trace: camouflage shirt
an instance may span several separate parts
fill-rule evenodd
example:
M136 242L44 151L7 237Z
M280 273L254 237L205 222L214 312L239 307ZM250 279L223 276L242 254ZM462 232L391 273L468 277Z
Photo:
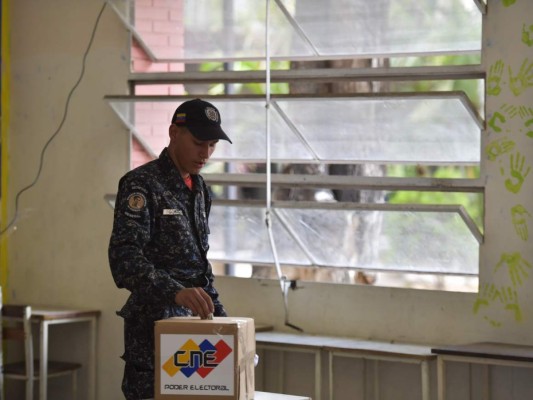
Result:
M165 148L159 158L127 173L121 178L115 205L113 229L109 245L109 259L112 275L117 286L131 291L128 301L118 313L125 319L125 342L126 352L123 358L128 362L134 362L147 368L153 368L153 321L170 317L192 315L190 310L175 304L174 297L179 290L188 287L202 287L213 299L216 317L226 315L213 284L213 276L210 264L207 259L209 227L208 222L211 200L207 186L200 175L193 176L193 190L187 187Z

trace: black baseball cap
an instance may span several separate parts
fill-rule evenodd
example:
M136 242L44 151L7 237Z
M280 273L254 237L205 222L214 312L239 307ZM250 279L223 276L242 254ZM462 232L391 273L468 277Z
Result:
M232 143L221 127L221 118L218 109L210 103L202 100L198 99L189 100L181 104L174 112L171 123L179 126L183 126L187 127L191 134L199 140L205 141L222 139Z

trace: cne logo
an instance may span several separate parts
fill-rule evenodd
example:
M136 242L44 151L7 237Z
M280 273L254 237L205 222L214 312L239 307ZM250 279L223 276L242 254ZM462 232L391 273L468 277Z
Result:
M207 376L232 352L232 348L224 341L220 340L214 345L206 339L202 341L199 346L193 339L189 339L163 364L162 369L171 377L180 372L188 378L196 373L203 378Z

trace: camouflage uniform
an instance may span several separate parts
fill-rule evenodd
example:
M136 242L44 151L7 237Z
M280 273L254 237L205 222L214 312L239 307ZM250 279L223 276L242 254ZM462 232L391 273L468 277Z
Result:
M171 317L192 315L190 310L174 303L175 294L182 288L201 287L212 297L215 308L214 316L226 316L225 311L213 286L213 276L211 266L207 259L209 227L208 222L211 200L207 186L200 175L192 176L194 184L192 191L188 189L165 148L159 158L127 173L120 181L115 207L114 224L109 246L109 260L112 274L117 287L128 289L131 293L125 305L117 314L124 319L124 332L125 352L122 357L126 362L122 388L127 399L141 399L154 397L154 321Z

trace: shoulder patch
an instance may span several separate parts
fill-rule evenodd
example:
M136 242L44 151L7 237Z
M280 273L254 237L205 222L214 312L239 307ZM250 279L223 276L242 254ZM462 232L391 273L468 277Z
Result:
M143 209L146 205L146 200L145 195L139 192L135 192L129 195L127 200L129 209L133 211L139 211Z

